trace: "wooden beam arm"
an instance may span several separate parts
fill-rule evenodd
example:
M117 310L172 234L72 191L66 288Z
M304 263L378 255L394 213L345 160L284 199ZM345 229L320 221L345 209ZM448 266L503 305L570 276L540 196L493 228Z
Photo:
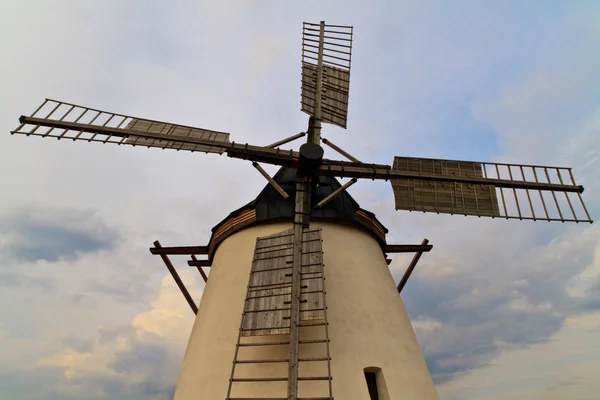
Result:
M424 240L423 244L418 245L406 244L399 244L393 245L387 244L385 248L385 253L402 253L425 252L430 252L433 246L428 244L428 240ZM427 241L427 243L424 242Z
M272 148L276 148L282 145L303 137L306 135L306 132L301 132L297 134L273 143L265 147Z
M397 288L398 293L401 293L402 289L403 289L415 268L420 258L424 251L420 251L415 254L404 275L398 285ZM424 239L421 245L422 246L427 246L429 242L428 239Z
M198 260L193 254L192 256L192 260L188 260L187 262L188 266L193 267L211 267L211 263L212 264L210 260Z
M353 162L361 163L360 162L360 160L359 160L348 153L327 139L326 138L322 138L322 142L327 145L334 150L345 157Z
M197 263L197 268L203 279L206 284L208 279L208 278L202 268L202 265L198 264ZM191 261L195 262L199 263L201 261L207 261L208 263L208 260L196 260L198 259L194 256L196 255L191 255L192 260ZM189 263L190 261L188 261L188 265Z
M285 199L289 198L289 194L267 173L258 163L254 161L252 164L271 185L281 196Z
M183 295L193 312L197 315L198 308L178 274L170 260L166 254L161 254L160 256L167 267L172 276ZM154 243L155 248L161 249L160 243L157 239Z
M314 206L316 207L314 208L320 208L322 207L338 195L344 191L357 182L357 178L354 178L348 182L330 194Z
M264 162L277 165L286 165L290 163L297 163L299 158L299 152L290 151L246 144L241 144L233 142L230 143L197 138L189 136L167 135L159 133L138 131L122 128L115 128L106 126L87 124L65 121L51 119L21 116L19 120L21 124L27 124L94 133L104 135L108 135L116 137L137 137L162 140L169 142L175 141L181 143L209 146L221 149L226 152L231 157Z
M187 137L148 132L141 132L133 130L33 117L21 116L20 120L21 124L28 124L89 132L120 137L132 136L208 146L222 149L231 157L283 166L298 167L300 157L298 152L244 144L230 143ZM318 175L386 180L395 179L416 179L439 182L492 185L499 187L522 189L557 191L582 193L585 189L580 185L573 185L487 178L470 176L433 174L394 170L388 165L338 161L324 159L318 170Z
M209 254L209 246L189 246L167 247L159 247L155 245L155 247L149 249L151 254L158 255L190 255L194 254L199 255L205 255Z
M395 170L388 165L357 163L338 161L333 161L324 159L318 171L319 175L342 177L348 177L385 180L398 179L416 179L428 181L441 181L451 183L455 182L469 184L474 184L493 185L497 187L501 187L521 189L542 190L583 193L584 189L581 185L572 185L522 181L455 175L445 175Z

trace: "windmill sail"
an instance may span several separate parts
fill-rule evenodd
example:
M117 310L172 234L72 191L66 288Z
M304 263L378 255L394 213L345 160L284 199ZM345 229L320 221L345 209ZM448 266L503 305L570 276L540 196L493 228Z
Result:
M121 114L108 112L55 100L46 99L29 117L21 117L21 125L11 133L60 139L67 139L83 141L120 144L180 150L195 151L220 154L224 152L229 142L229 134L221 132L139 118ZM137 131L141 135L134 135Z
M492 217L511 219L555 221L568 222L592 222L579 192L574 192L575 182L570 168L451 160L404 157L395 157L392 168L394 172L413 174L414 178L390 178L394 194L396 210L403 210ZM419 174L423 174L423 179L419 179Z
M321 121L347 128L348 103L350 76L352 38L353 27L348 26L324 25L322 30L320 24L304 23L303 30L302 57L302 75L301 110L312 116L316 116L317 96L321 96ZM321 83L317 82L320 65L322 69Z

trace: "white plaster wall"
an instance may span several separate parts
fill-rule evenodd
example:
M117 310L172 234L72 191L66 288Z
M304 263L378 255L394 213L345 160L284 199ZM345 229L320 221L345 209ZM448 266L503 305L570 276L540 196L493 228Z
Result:
M370 234L355 228L327 223L313 222L310 227L322 228L331 355L332 359L333 395L338 400L369 400L363 369L370 367L380 368L390 397L381 396L382 400L434 399L438 397L407 314L378 243ZM180 373L175 394L175 400L225 399L232 365L256 237L269 235L291 228L291 223L275 223L248 228L229 237L220 246L214 257L211 273L202 298ZM286 382L270 383L235 383L232 397L286 397ZM237 377L287 376L287 363L277 364L239 365L236 370ZM239 358L287 358L288 346L243 348ZM327 382L300 382L299 396L327 396ZM322 362L301 363L299 376L327 375L326 363ZM300 357L312 357L325 356L323 344L301 345ZM314 327L301 329L301 339L322 337L323 328ZM285 336L252 338L256 341L285 340Z

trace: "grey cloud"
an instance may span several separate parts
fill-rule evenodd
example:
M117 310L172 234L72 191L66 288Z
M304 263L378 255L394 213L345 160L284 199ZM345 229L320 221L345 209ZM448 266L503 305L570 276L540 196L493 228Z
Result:
M492 230L497 234L495 242L483 244L475 237L440 236L440 241L432 240L434 251L422 259L421 270L414 274L402 294L408 311L413 319L428 317L442 323L441 328L434 333L417 333L422 343L427 362L436 382L442 383L470 370L485 365L506 346L524 347L545 341L560 329L567 315L583 312L600 304L594 296L571 297L566 290L567 282L594 263L594 250L597 243L597 231L594 227L575 236L569 228L550 245L538 236L545 227L530 226L523 228L527 235L501 235L502 228ZM487 223L465 222L459 231L485 232ZM435 270L449 264L456 269L456 274L448 276L436 276ZM393 271L397 280L401 271ZM482 223L483 227L477 228L474 223Z
M4 239L2 253L6 256L15 260L28 262L42 260L53 262L63 259L73 259L84 253L115 249L120 234L117 230L109 227L91 211L83 210L70 210L52 207L39 207L31 206L26 209L21 209L10 214L0 217L0 239Z
M42 278L30 277L15 271L6 272L0 271L0 286L13 287L11 288L26 287L35 287L41 289L44 293L48 293L52 291L56 288L56 283L53 279L49 278Z

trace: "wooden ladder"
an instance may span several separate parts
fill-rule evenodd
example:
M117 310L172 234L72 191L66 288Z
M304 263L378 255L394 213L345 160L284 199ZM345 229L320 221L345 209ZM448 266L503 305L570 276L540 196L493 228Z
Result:
M287 400L285 388L281 388L281 397L265 397L262 388L274 393L273 382L288 382L287 367L289 360L290 337L291 331L290 322L291 254L292 246L288 230L278 234L262 238L258 238L236 345L226 400ZM320 231L305 229L303 236L303 258L301 266L301 298L299 334L299 363L326 363L326 371L318 376L298 376L296 382L327 381L327 390L319 383L313 388L309 388L310 397L299 396L296 400L333 400L329 330L327 316L325 281L323 270ZM232 395L237 387L243 385L254 385L251 391L262 397L237 397ZM242 366L263 364L253 373L265 376L243 376ZM323 391L326 395L314 396L314 393ZM300 394L308 391L301 387Z

